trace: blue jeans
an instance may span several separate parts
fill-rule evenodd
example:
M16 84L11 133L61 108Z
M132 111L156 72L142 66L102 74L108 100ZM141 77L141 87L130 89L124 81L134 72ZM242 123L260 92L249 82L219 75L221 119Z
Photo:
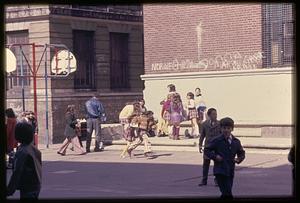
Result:
M90 147L92 135L93 130L95 130L95 148L98 149L99 149L99 142L102 142L101 131L101 125L99 119L95 118L88 118L87 121L87 131L86 146L86 150L89 151L90 149Z

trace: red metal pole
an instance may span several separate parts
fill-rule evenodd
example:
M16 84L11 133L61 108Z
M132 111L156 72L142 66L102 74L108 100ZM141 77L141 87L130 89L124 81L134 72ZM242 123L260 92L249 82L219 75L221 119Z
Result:
M37 110L37 98L36 87L37 89L36 84L36 74L37 76L36 69L36 63L35 52L35 48L36 46L34 42L32 45L33 62L33 82L34 98L34 110L36 121L38 120L37 117L38 119ZM35 134L34 139L34 143L37 148L38 146L38 136L39 135Z

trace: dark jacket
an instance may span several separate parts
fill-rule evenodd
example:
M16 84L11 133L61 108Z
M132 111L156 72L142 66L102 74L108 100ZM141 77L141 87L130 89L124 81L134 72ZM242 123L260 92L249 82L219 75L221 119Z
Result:
M11 195L16 191L14 190L30 191L34 191L39 190L41 186L42 176L42 169L41 152L35 147L31 144L27 145L21 145L17 151L15 155L15 159L14 170L9 182L7 190L7 194Z
M240 161L241 163L245 158L245 151L244 151L239 139L235 138L237 137L232 136L232 141L230 145L226 139L225 139L224 135L219 135L208 143L204 150L204 155L213 160L214 160L214 175L220 174L228 176L234 176L235 162L235 160L236 154ZM216 155L220 155L223 159L222 161L216 161Z
M67 112L65 115L65 123L66 121L64 135L68 138L73 138L77 135L76 132L75 127L77 123L77 121L75 115L73 113Z
M291 164L292 162L293 167L295 164L295 146L293 145L288 154L288 160Z
M203 145L203 141L205 137L205 144L204 146L206 147L208 143L209 142L215 137L219 136L221 134L220 121L217 120L214 124L215 125L211 125L211 120L207 120L202 123L202 126L200 134L201 135L199 139L199 147L202 147Z
M101 118L102 114L104 114L105 113L104 108L102 104L97 98L94 97L90 99L85 103L86 117L89 118Z

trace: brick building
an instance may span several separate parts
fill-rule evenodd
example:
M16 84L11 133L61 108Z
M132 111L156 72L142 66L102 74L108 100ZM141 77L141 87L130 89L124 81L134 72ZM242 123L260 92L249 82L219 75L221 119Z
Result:
M64 78L48 78L49 112L49 125L50 143L62 142L64 126L63 117L67 104L75 104L78 111L79 117L84 117L84 102L91 97L92 93L96 92L106 108L108 123L118 122L118 113L126 102L142 97L143 83L139 76L144 73L143 48L143 32L142 5L105 5L93 6L71 5L6 5L5 10L5 24L6 44L20 43L51 44L64 44L73 52L77 60L77 71ZM17 113L22 112L22 102L20 70L21 61L25 76L30 74L29 66L24 56L21 60L19 56L20 47L11 47L17 58L17 70L7 77L6 91L7 95L6 106L14 108ZM38 78L37 82L38 120L40 132L39 137L39 143L45 143L45 82L43 78ZM25 110L33 110L33 88L32 79L24 78ZM32 52L30 46L22 46L23 50L32 67ZM36 64L38 64L42 54L42 48L36 50ZM42 62L37 75L44 76L44 60ZM53 53L49 52L47 70L50 75L50 63Z
M175 84L177 90L182 96L183 100L186 100L186 93L190 91L194 92L196 87L200 87L206 103L208 107L215 107L218 111L219 118L230 115L235 121L237 126L235 131L236 135L263 136L291 136L294 125L294 117L293 110L294 106L292 82L294 75L294 23L295 21L293 4L232 3L220 4L147 4L143 5L144 27L144 40L145 74L141 77L145 82L144 96L148 107L154 111L156 116L159 116L161 107L159 103L167 95L167 85L171 83Z

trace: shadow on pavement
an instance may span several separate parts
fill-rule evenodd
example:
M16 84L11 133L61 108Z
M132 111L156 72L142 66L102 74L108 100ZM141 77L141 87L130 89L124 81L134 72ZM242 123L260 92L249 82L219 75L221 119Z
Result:
M162 154L155 153L153 154L147 158L150 159L155 159L161 156L171 156L174 154L170 153L166 153ZM144 153L137 153L139 154L135 154L133 155L137 158L145 158L145 157Z
M212 171L212 165L209 172L210 176L208 182L208 186L202 187L198 187L202 177L202 165L182 164L142 163L98 162L54 161L43 161L43 177L42 190L40 195L40 199L72 199L81 198L94 199L139 198L169 198L182 199L190 198L195 199L218 198L220 194L218 187L214 187ZM292 189L291 170L291 166L287 164L269 168L263 168L258 166L252 167L237 166L234 180L233 193L236 198L286 198L290 197ZM173 154L167 153L165 154L157 154L157 156L169 156Z

